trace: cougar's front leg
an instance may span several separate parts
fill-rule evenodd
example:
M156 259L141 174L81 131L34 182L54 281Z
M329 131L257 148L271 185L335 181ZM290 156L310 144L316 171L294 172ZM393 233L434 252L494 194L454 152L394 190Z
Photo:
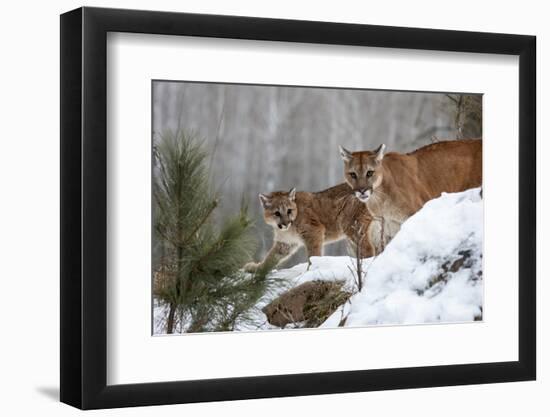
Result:
M323 256L324 234L324 229L320 228L316 228L309 231L303 237L306 248L308 259L308 265L307 270L309 270L311 263L311 256Z
M369 239L368 227L364 227L365 230L356 237L356 242L359 246L359 254L361 258L368 258L376 255L376 250L370 238Z
M253 262L247 263L244 267L245 272L255 272L261 269L266 268L270 269L274 268L280 264L294 253L298 248L298 244L291 244L284 242L275 241L272 247L268 252L262 261L258 263Z

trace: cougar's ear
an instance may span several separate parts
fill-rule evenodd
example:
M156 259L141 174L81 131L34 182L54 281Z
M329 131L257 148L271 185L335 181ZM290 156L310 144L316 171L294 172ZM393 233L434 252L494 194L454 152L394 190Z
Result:
M271 206L271 199L268 195L260 193L259 195L259 199L261 203L263 208L267 208Z
M376 154L375 158L379 163L383 159L386 146L385 144L381 144L377 149L375 152Z
M346 162L348 162L352 160L352 152L351 152L340 145L339 148L339 152L342 159Z
M295 199L296 194L296 190L297 189L293 188L289 191L289 196L290 200L294 201Z

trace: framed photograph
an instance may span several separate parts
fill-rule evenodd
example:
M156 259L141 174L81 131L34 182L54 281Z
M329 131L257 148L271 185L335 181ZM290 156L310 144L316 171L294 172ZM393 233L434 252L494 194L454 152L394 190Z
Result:
M103 408L533 380L536 376L536 336L535 37L530 36L241 17L94 8L85 7L61 15L61 401L83 409Z

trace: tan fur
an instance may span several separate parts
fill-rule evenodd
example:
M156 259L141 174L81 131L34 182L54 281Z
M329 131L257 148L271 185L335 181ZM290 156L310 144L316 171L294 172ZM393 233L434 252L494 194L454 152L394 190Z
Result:
M468 140L446 141L428 145L408 154L402 154L393 152L384 154L384 146L375 151L350 152L341 147L340 153L345 163L344 173L346 182L359 200L365 202L374 220L368 236L376 247L383 246L398 231L401 224L409 217L420 209L428 200L438 197L444 192L459 192L482 185L482 140ZM387 237L383 242L378 239L383 225Z
M371 256L373 252L370 242L366 238L366 234L371 218L366 207L355 198L346 184L341 184L320 192L296 192L293 199L293 192L275 192L260 196L263 205L265 222L274 228L274 236L273 245L261 263L250 263L245 266L245 270L251 272L268 263L274 266L282 262L298 250L302 245L306 247L308 258L312 256L322 256L323 247L326 243L340 240L347 237L354 243L359 243L362 257ZM276 216L275 212L279 212L280 216Z

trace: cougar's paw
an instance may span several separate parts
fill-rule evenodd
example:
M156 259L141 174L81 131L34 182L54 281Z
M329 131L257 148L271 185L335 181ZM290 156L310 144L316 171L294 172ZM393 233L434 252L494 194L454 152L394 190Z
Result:
M245 264L244 268L243 268L245 272L253 273L257 271L259 267L259 264L254 262L250 262L246 264Z

